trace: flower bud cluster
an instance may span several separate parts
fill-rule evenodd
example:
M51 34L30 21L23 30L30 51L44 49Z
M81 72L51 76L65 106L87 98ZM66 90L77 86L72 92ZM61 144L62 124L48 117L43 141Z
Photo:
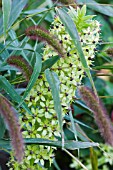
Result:
M30 92L26 99L26 104L27 102L29 108L31 109L32 115L30 115L27 113L24 114L24 111L21 111L20 119L23 131L24 138L44 138L52 140L57 140L56 137L60 137L60 130L58 122L54 108L54 104L50 88L45 76L44 73L41 73L35 85ZM67 53L67 57L60 58L53 66L51 69L58 74L60 82L60 96L63 116L64 115L69 112L70 108L70 104L73 100L75 93L76 87L81 84L81 81L84 76L84 69L81 62L73 41L70 36L67 32L63 24L57 15L54 20L50 29L50 33L56 36L59 40L59 42L64 48ZM98 21L92 19L93 16L85 16L86 11L86 7L84 5L81 11L78 7L76 12L74 8L70 7L69 14L75 23L79 34L80 35L82 48L89 68L92 64L92 59L93 61L96 45L99 40L99 32L100 30ZM22 165L19 165L20 169L37 169L37 166L41 165L43 166L46 160L52 161L54 148L36 145L30 145L26 147L25 158ZM43 61L47 60L47 59L52 57L58 55L50 45L46 45L44 49L43 57ZM23 166L28 168L21 167Z

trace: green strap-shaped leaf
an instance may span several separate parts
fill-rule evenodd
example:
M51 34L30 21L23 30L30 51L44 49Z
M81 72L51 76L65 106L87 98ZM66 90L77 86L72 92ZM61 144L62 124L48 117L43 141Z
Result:
M32 114L30 110L24 101L23 103L22 100L21 96L17 93L13 87L5 77L1 76L0 77L0 88L4 89L9 96L16 102L19 104L22 103L21 107L22 105L23 109L27 110L25 111L28 112L30 114Z
M103 65L94 67L92 68L96 70L105 69L109 69L113 70L113 65Z
M74 136L76 140L77 141L78 141L77 136L77 131L75 125L74 118L73 120L72 110L71 112L70 110L69 115L71 122L71 124L74 135Z
M17 71L18 69L10 66L8 65L4 66L6 65L2 66L2 64L0 64L0 72L9 70L13 70Z
M11 8L11 0L2 0L2 4L3 18L3 25L4 33L6 36L6 32L8 27L9 19Z
M9 25L7 26L11 27L13 23L14 23L21 13L26 4L27 4L28 0L23 0L17 1L16 5L15 2L15 0L14 0L12 4L12 7L9 20ZM6 0L6 1L7 1L8 0Z
M11 150L11 145L9 140L0 139L0 150L4 149Z
M90 113L94 112L82 102L78 100L75 100L73 104L74 104L83 110L89 113Z
M3 119L0 114L0 139L3 138L3 137L6 129L5 124Z
M4 61L5 60L8 58L9 54L9 52L8 51L2 43L0 43L0 60Z
M41 71L42 66L42 62L41 57L39 53L35 53L36 57L36 61L33 72L28 85L25 92L23 96L23 100L24 100L34 85L36 81L37 80L39 75Z
M72 39L74 43L80 58L80 59L85 71L86 72L88 77L89 77L90 81L95 92L95 94L97 94L93 80L89 69L84 55L81 44L79 34L78 34L76 26L71 18L66 12L66 11L62 9L58 9L58 7L56 10L63 24L64 24L67 31Z
M93 10L97 11L105 15L113 17L113 8L108 6L102 5L100 4L99 6L99 3L98 3L93 0L76 0L76 3L79 4L87 4L87 6Z
M67 149L73 150L78 149L82 149L96 146L100 146L99 145L98 143L88 142L80 142L72 140L67 140L69 141L65 141L64 144L64 148ZM55 141L39 138L30 138L28 139L24 139L25 143L30 145L31 144L35 144L48 146L52 146L61 148L62 146L62 141ZM8 149L7 148L9 149L10 148L9 144L10 146L10 141L8 140L2 140L1 138L0 143L0 148L4 148Z
M58 164L54 158L53 162L54 166L56 169L57 170L61 170Z
M94 129L87 125L83 123L82 122L75 119L74 118L74 122L83 126L90 129L94 130ZM69 115L65 115L64 119L70 121L71 121L70 116Z
M90 151L90 156L92 168L92 170L98 170L98 158L96 152L95 151L91 146Z
M54 102L54 107L57 114L58 119L61 131L62 131L62 112L60 99L59 92L59 87L60 83L57 75L55 72L52 72L48 69L46 69L45 72L46 78L48 82L51 89L52 94Z
M54 56L46 60L42 63L42 68L41 72L44 72L47 68L51 68L60 58L59 56Z
M14 45L13 46L18 48L19 44L19 43L16 33L12 28L9 32L9 35L12 41L12 44L10 45ZM21 48L21 50L22 50L22 49Z
M37 8L39 9L34 9L26 11L23 12L23 14L29 15L36 14L36 16L39 12L39 14L43 12L47 11L47 8Z

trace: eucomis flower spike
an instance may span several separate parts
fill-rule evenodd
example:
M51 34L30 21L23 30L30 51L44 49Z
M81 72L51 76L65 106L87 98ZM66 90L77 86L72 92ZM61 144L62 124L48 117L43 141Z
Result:
M54 104L51 92L51 90L47 81L44 73L42 72L39 77L37 81L27 97L26 102L31 110L33 115L30 115L23 110L21 113L20 119L23 131L24 138L43 138L53 140L57 140L56 137L60 137L60 130L55 110L54 109ZM80 85L83 77L85 76L83 67L81 61L74 44L71 38L67 32L63 24L60 20L58 16L55 16L54 20L49 31L49 35L53 35L57 38L58 42L63 48L66 53L66 57L62 57L55 63L51 69L52 71L56 72L59 78L60 82L60 96L63 116L68 113L69 113L71 104L75 95L75 91L78 85ZM77 11L71 6L68 12L71 17L76 25L79 34L81 39L82 48L89 68L91 67L95 55L95 51L96 45L99 40L100 25L98 21L91 19L95 16L86 15L86 5L81 8L77 8ZM26 147L25 158L23 164L19 165L19 168L25 170L26 168L31 169L40 169L38 170L44 169L40 166L44 166L46 160L50 161L50 165L53 160L53 152L54 148L36 145L30 145ZM46 40L47 43L43 53L43 61L48 59L59 54L58 50L55 50L51 44ZM38 36L36 29L31 31L27 28L27 34L28 36L36 39Z
M83 67L73 41L68 33L67 33L65 28L63 24L60 20L58 16L56 16L54 20L50 29L50 32L57 37L58 37L59 41L67 52L67 56L66 58L62 58L57 62L54 64L51 70L55 71L58 75L60 80L61 85L60 86L60 95L63 107L63 113L67 113L69 108L69 103L72 102L73 98L75 95L75 91L77 86L81 84L81 81L84 76L85 72L84 68ZM71 17L76 25L81 41L82 47L85 57L86 60L89 67L93 64L93 60L95 55L96 44L98 43L99 39L99 35L100 29L99 25L100 25L98 21L91 19L95 16L89 16L91 15L86 16L86 6L83 6L81 10L79 9L81 8L77 8L77 11L72 7L71 6L68 12ZM47 44L44 50L43 59L44 61L49 58L54 56L58 54L48 45Z

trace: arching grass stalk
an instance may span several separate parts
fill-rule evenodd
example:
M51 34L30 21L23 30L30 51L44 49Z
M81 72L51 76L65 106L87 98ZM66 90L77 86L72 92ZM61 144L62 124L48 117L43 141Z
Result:
M80 161L81 160L79 160L67 150L65 149L63 149L66 153L76 161L84 170L88 170L87 167L84 166Z

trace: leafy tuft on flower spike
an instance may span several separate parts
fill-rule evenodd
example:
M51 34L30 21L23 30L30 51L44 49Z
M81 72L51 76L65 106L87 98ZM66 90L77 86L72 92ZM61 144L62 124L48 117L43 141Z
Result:
M58 56L65 57L66 52L62 46L59 42L57 38L48 31L43 28L36 26L31 26L33 27L29 27L26 31L26 35L31 38L31 39L36 40L38 39L42 41L46 41L49 45L53 47L55 51L60 55Z
M21 131L20 128L20 127L16 114L14 109L10 103L4 96L0 95L0 113L3 117L8 126L10 134L11 140L12 145L14 150L15 156L19 163L20 162L21 162L23 158L24 154L24 144Z
M111 145L112 147L113 145L113 127L112 127L110 119L107 114L106 110L101 101L97 99L97 97L93 92L92 90L87 87L82 86L82 87L79 88L79 92L82 99L87 106L93 111L95 119L101 133L101 134L105 140L105 142Z
M32 74L32 68L26 60L20 56L12 56L8 58L7 61L8 64L13 66L19 69L19 71L20 69L23 74L26 80L29 81Z

